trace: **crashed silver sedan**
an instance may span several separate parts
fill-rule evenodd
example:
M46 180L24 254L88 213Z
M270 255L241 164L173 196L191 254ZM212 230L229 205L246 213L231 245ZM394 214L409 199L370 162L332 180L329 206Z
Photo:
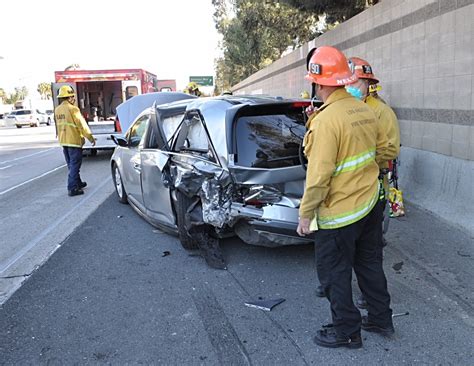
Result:
M297 236L298 210L304 189L305 171L301 145L305 130L305 117L304 110L310 103L306 101L261 97L224 96L211 98L189 99L147 108L137 117L124 135L112 137L117 145L111 160L112 175L119 201L129 204L150 223L167 232L178 234L183 247L187 249L199 249L209 265L215 268L226 268L219 246L219 238L236 235L245 243L269 247L309 243L311 238Z

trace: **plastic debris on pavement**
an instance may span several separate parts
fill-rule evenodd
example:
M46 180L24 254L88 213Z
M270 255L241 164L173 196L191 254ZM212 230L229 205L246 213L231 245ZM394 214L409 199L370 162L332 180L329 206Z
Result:
M171 254L170 251L163 251L162 257L165 257L170 255Z
M248 302L244 302L247 307L256 308L261 310L270 311L276 306L285 301L287 299L281 298L278 299L260 300Z

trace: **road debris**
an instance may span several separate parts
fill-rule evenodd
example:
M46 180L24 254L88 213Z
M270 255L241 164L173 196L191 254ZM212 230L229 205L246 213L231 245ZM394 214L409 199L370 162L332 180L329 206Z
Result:
M396 263L391 267L396 271L400 271L404 263L402 260L401 262Z
M170 255L171 254L170 251L163 251L163 253L162 257L165 257Z
M248 307L250 307L255 308L267 311L271 311L274 307L285 301L287 299L281 298L278 299L262 300L253 301L244 303Z
M398 313L392 314L392 318L404 316L410 315L409 314L408 310L407 312L402 313Z

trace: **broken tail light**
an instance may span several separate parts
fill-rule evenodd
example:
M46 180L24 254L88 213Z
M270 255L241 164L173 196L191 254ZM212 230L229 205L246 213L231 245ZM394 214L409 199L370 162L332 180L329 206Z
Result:
M116 116L114 125L115 127L115 132L117 132L121 133L122 131L120 122L118 116L117 118Z

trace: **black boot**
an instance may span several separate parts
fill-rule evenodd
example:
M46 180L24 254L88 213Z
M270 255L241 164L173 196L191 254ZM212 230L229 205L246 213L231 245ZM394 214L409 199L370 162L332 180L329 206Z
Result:
M366 331L371 332L378 333L384 336L388 337L392 336L395 332L395 330L392 324L386 326L382 326L370 321L369 320L367 316L362 316L362 319L361 328Z
M317 287L315 292L317 297L321 297L322 298L326 297L326 295L324 289L320 283Z
M68 191L68 195L71 196L75 196L84 194L84 191L80 188L75 188L75 189Z
M362 348L362 340L359 332L348 337L342 337L338 336L334 330L327 326L319 330L314 338L314 341L317 345L328 348L334 348L345 347L353 349Z

